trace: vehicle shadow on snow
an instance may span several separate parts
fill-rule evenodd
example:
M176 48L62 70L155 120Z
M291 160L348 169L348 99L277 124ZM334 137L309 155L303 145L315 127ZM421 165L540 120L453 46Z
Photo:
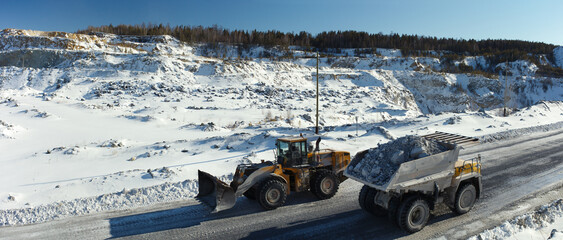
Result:
M276 239L276 235L279 239L297 238L320 239L394 239L407 236L399 227L392 223L385 217L376 217L360 209L356 209L351 211L320 217L312 220L288 222L282 227L274 227L252 232L242 239ZM255 200L251 200L241 196L233 208L216 213L211 213L211 208L203 204L195 204L183 207L120 217L109 219L111 238L116 238L184 228L188 229L200 225L204 222L218 221L223 222L235 217L258 214L274 214L278 210L266 211ZM301 192L289 194L286 204L282 208L320 201L311 192ZM432 215L429 226L456 216L451 212L437 209Z
M111 238L115 238L149 233L178 228L184 228L200 224L204 215L200 213L207 210L204 206L196 205L189 206L172 209L119 217L109 219Z
M248 215L268 212L262 208L257 201L248 199L245 197L239 197L236 204L233 208L216 213L211 213L212 209L206 205L201 203L197 204L195 200L193 205L177 208L138 214L107 219L109 220L111 238L116 238L150 233L182 228L188 228L197 226L204 222L219 220L222 221L230 218ZM319 201L311 192L301 192L299 193L293 193L289 195L284 206L290 206Z
M233 208L216 213L211 213L212 209L206 205L201 203L187 206L183 207L158 211L125 216L108 219L109 221L111 238L116 238L150 233L180 228L189 228L199 225L204 222L241 216L258 213L265 211L256 201L248 199L244 197L240 197ZM317 200L311 193L296 193L288 196L288 200L285 205L289 206Z
M304 221L290 222L284 227L273 227L253 232L240 239L348 239L396 239L407 235L396 227L385 218L381 217L375 217L360 209L356 209L351 211L325 216L310 220Z

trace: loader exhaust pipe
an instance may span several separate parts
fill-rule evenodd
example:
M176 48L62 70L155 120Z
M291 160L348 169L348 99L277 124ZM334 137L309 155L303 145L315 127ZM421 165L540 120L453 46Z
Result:
M229 185L208 173L198 170L199 193L196 197L199 201L212 208L212 212L218 212L227 209L231 208L235 205L236 201L235 192Z

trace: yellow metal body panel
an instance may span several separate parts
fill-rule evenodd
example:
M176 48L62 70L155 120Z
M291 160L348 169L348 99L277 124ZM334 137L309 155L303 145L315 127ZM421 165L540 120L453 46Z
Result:
M481 166L479 162L470 160L466 161L460 159L455 163L454 168L455 166L455 172L453 177L454 179L462 175L474 173L476 173L480 174L481 172Z
M285 179L288 184L286 189L288 194L292 191L300 192L309 190L310 186L310 179L313 171L317 168L328 168L336 173L342 172L351 161L349 152L341 151L323 150L316 153L309 153L308 158L318 162L313 162L308 165L288 167L284 167L280 164L264 167L269 169L273 173Z

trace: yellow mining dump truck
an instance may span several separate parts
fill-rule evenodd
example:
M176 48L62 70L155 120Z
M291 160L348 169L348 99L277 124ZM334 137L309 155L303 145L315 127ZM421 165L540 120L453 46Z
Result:
M231 208L235 205L237 198L243 195L250 199L256 199L267 211L281 206L285 203L287 195L292 192L310 191L320 199L329 199L337 192L340 182L347 179L342 173L350 162L350 152L337 151L329 149L319 150L320 137L317 139L315 150L304 137L292 137L290 138L281 138L276 140L275 148L276 162L268 161L255 164L241 164L237 166L232 182L228 184L205 172L198 170L199 193L195 198L213 208L213 213Z
M359 194L359 203L362 209L377 216L387 216L391 222L396 224L409 233L417 232L424 228L428 221L430 214L430 210L434 208L436 204L444 203L453 211L459 214L463 214L471 210L474 204L481 194L481 159L480 155L472 159L465 160L457 158L462 147L478 143L478 139L447 133L438 132L421 137L431 141L435 141L447 150L440 153L427 156L414 160L402 163L386 183L375 183L356 174L350 169L361 161L366 161L360 154L366 154L367 150L357 154L343 174L364 184Z

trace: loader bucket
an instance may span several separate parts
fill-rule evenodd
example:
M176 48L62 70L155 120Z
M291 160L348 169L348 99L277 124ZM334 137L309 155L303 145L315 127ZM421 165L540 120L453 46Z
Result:
M213 176L208 173L198 170L199 193L196 197L196 199L209 206L214 210L211 212L217 212L231 208L235 205L236 199L234 191L229 185Z

